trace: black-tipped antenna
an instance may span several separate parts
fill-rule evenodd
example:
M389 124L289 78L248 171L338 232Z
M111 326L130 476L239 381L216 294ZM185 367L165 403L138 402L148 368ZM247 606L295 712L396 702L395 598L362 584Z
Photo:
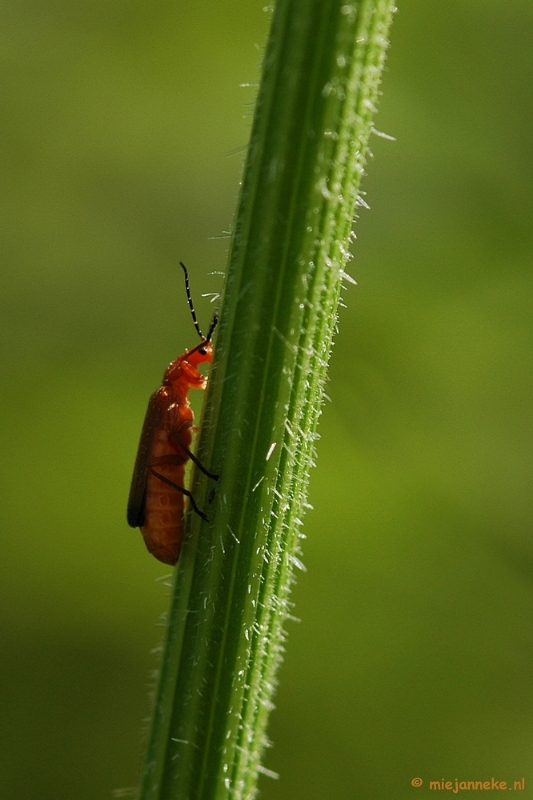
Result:
M209 334L206 340L201 331L197 319L194 307L190 290L189 279L188 272L186 267L183 262L179 262L184 271L185 279L185 285L188 303L190 308L191 313L194 325L199 335L202 340L209 341L212 334L216 325L215 321L211 326Z
M210 342L213 335L215 329L219 321L218 312L215 312L214 316L209 329L208 334L205 341Z

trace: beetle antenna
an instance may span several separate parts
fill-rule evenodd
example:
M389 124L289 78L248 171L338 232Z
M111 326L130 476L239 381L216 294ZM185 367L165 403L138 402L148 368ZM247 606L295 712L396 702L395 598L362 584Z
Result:
M185 285L187 298L193 321L193 323L201 339L204 340L204 337L200 329L198 321L196 315L192 299L189 282L189 277L187 269L183 262L180 262L180 264L183 269L185 277ZM206 341L209 341L215 326L211 325L210 334Z
M214 316L209 329L208 334L205 340L207 343L211 341L214 331L219 321L218 312L215 312Z

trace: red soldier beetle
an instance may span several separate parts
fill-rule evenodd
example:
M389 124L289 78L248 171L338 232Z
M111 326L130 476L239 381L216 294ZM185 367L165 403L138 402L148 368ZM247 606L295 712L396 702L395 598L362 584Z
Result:
M208 379L198 371L199 364L212 361L212 339L218 320L216 313L207 335L202 334L196 316L190 290L188 273L184 264L179 262L184 271L186 294L194 325L201 339L200 344L187 351L170 363L164 374L162 385L150 398L141 436L133 474L127 509L128 525L141 529L147 549L159 560L166 564L174 565L178 560L183 538L185 496L198 516L207 521L207 516L197 505L192 493L183 486L186 462L191 459L202 472L213 480L218 480L219 476L207 470L190 450L194 428L194 417L188 396L189 388L205 389Z

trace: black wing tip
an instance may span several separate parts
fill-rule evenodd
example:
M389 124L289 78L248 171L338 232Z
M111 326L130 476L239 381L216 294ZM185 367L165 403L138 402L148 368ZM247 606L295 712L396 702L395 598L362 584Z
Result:
M143 526L144 520L143 510L136 508L132 507L128 507L127 512L127 521L129 526L133 528L138 528Z

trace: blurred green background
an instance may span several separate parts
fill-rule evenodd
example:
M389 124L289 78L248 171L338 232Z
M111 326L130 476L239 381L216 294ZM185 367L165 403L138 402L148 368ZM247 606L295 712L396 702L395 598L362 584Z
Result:
M362 211L350 270L360 284L347 290L321 428L318 468L313 472L304 557L309 572L300 575L293 597L301 624L291 624L266 763L281 779L260 778L266 800L383 800L429 796L429 779L533 781L532 323L532 79L533 3L528 0L399 0L377 126L398 139L394 144L374 136L365 192L372 211ZM126 528L124 507L146 402L168 363L194 339L177 262L188 263L201 322L213 309L200 293L220 290L225 259L255 91L239 85L255 81L269 20L262 1L103 0L7 2L0 10L2 82L2 395L1 722L0 791L1 800L97 800L136 783L153 652L162 636L157 621L167 606L166 568L147 555L139 533Z

